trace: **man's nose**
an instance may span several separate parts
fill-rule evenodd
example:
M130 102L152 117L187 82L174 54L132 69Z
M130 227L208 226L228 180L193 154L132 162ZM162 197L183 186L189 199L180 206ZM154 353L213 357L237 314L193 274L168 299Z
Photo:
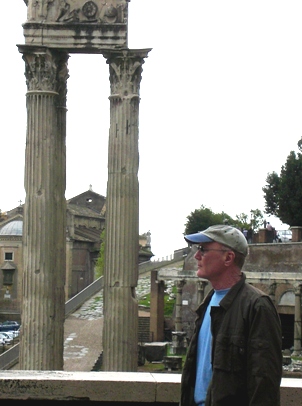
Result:
M200 260L202 256L200 250L198 249L194 256L194 257L196 260Z

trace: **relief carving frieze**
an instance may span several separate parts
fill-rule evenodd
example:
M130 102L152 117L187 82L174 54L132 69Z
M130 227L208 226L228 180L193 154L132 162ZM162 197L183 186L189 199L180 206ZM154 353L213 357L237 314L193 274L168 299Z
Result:
M24 0L27 6L27 22L50 23L89 23L106 24L127 23L127 5L130 0Z

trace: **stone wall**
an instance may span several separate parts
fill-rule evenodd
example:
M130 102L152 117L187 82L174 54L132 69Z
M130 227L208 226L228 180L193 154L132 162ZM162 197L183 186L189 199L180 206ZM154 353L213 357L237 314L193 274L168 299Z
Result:
M297 242L295 243L273 243L253 244L249 245L249 253L246 260L243 271L248 272L277 272L290 273L288 272L302 273L302 242Z

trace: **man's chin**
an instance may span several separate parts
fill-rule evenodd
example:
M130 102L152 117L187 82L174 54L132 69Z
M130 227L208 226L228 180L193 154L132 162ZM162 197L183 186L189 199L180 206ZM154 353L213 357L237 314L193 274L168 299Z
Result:
M201 269L198 269L197 273L196 274L197 277L201 278L205 278L205 276Z

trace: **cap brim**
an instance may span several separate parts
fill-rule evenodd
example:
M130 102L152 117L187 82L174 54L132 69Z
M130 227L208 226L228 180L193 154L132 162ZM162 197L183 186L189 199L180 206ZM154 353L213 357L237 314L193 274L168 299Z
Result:
M204 234L200 232L201 233L197 233L184 236L185 240L189 243L197 244L198 243L204 243L211 242L215 241Z

